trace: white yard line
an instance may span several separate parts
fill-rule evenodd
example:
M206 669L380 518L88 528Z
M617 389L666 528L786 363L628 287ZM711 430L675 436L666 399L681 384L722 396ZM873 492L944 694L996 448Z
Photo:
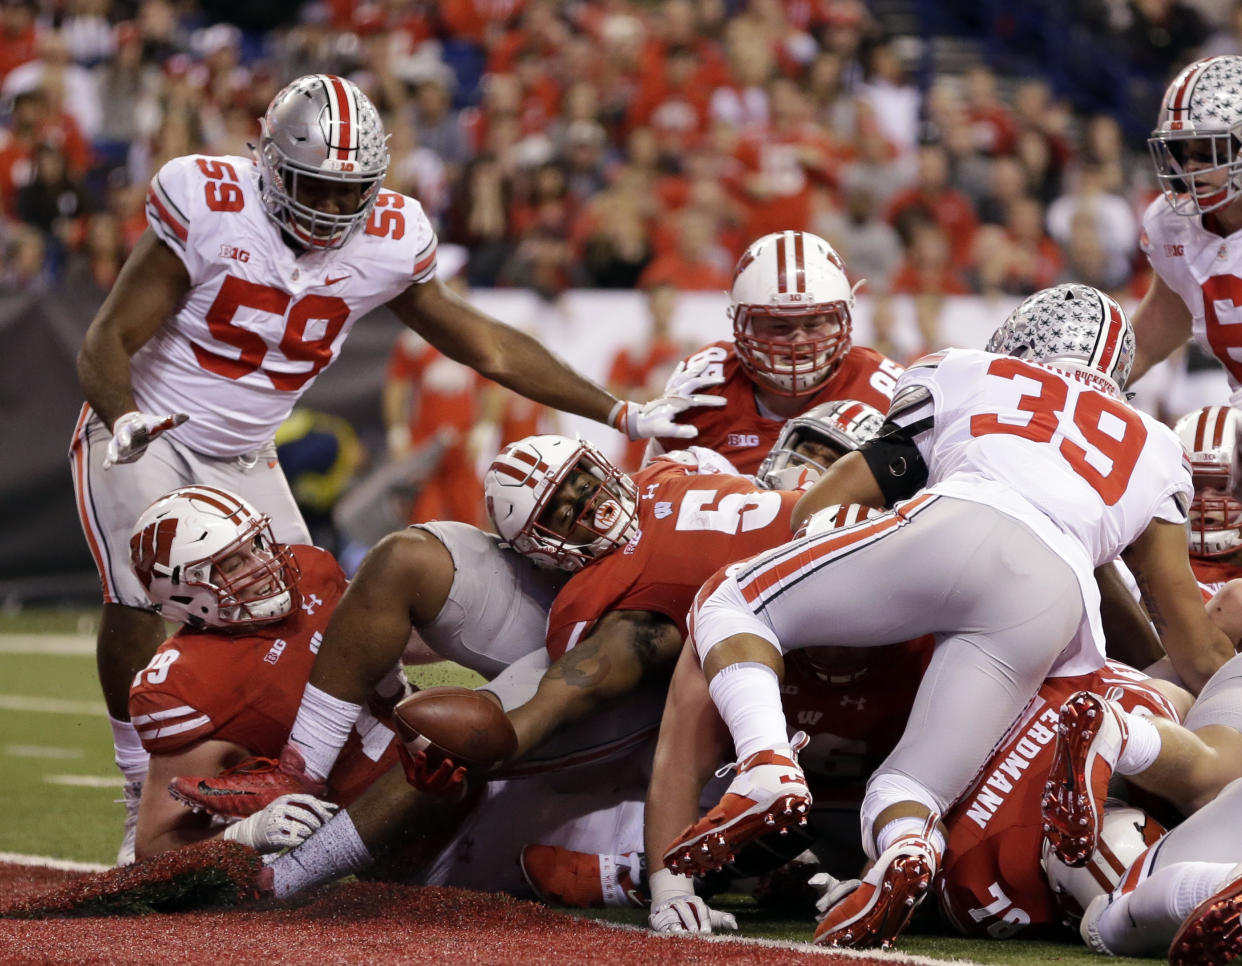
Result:
M95 651L95 640L94 636L75 634L35 634L1 633L0 638L0 653L21 654L82 655L93 655Z
M105 703L101 700L78 700L18 695L0 694L0 711L40 712L75 715L106 716L107 712Z
M43 867L61 870L85 872L102 872L112 867L108 865L66 860L49 857L0 851L0 862L21 865Z
M46 759L71 759L83 757L84 751L80 749L47 746L27 745L6 745L3 749L4 754L15 757Z
M124 784L124 779L119 774L115 777L83 775L59 774L49 774L42 777L43 782L56 785L81 787L104 788L121 788Z

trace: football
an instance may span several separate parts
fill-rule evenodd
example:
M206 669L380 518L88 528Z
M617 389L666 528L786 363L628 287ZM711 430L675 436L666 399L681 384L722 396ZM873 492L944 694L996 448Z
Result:
M498 704L483 693L465 687L441 686L419 691L399 702L394 708L393 719L398 735L411 754L425 749L434 763L439 756L447 756L457 764L473 767L490 766L512 755L517 746L517 736L508 718Z

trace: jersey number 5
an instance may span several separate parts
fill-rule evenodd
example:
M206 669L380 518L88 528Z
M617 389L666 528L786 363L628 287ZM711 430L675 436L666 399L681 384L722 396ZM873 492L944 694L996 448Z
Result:
M1109 473L1102 473L1088 461L1088 451L1066 437L1061 440L1059 451L1076 473L1089 483L1109 506L1114 505L1125 492L1147 436L1147 429L1137 415L1125 405L1099 392L1084 392L1079 395L1070 417L1088 443L1112 464ZM997 414L979 414L971 417L971 435L1004 434L1013 435L1039 443L1052 443L1068 398L1068 385L1055 375L1010 357L993 360L988 369L989 375L1012 380L1022 377L1039 383L1038 395L1025 394L1020 397L1016 408L1032 415L1026 424L1001 423Z

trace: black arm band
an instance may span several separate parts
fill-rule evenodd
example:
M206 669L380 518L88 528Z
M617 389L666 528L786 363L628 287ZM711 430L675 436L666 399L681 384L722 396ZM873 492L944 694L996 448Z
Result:
M881 434L864 443L859 449L884 496L886 506L891 506L897 501L912 496L927 483L928 469L908 429L893 427L890 423Z

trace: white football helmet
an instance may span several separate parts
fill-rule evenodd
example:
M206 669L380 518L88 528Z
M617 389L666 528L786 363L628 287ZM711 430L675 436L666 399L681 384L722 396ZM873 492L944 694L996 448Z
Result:
M289 614L298 602L297 589L300 571L290 549L274 540L269 517L229 491L206 485L192 485L171 491L151 504L135 523L130 542L131 566L159 613L167 619L201 627L243 628L273 622Z
M276 95L260 122L262 131L256 157L261 173L261 197L269 217L296 242L308 248L339 248L365 224L375 203L389 163L387 140L379 113L364 93L354 83L334 75L312 74L295 80ZM358 183L362 194L356 211L337 213L324 212L298 199L300 178L342 183Z
M1050 887L1070 925L1076 928L1086 908L1096 896L1114 891L1130 865L1165 833L1164 827L1142 810L1115 799L1108 799L1105 803L1098 848L1086 865L1076 868L1068 866L1057 857L1045 836L1041 849L1041 863Z
M1177 214L1196 216L1216 209L1232 200L1242 186L1242 56L1222 55L1201 59L1184 68L1171 83L1165 92L1157 125L1148 141L1159 184L1169 204Z
M576 572L596 558L625 545L637 532L637 488L631 479L620 471L590 442L557 435L536 435L508 445L495 459L483 478L487 511L498 533L514 549L541 566ZM572 524L567 527L570 536L579 527L591 532L591 538L573 543L541 519L561 487L576 469L598 481L573 506Z
M1129 376L1135 352L1135 335L1129 319L1116 301L1102 291L1081 283L1067 283L1036 292L1023 301L991 336L985 351L1090 374L1097 386L1118 396Z
M764 459L756 476L762 486L777 489L782 471L791 466L798 467L807 466L822 474L828 467L809 456L795 452L797 447L809 440L823 444L833 450L837 458L856 449L877 434L884 420L883 414L868 404L854 400L836 400L815 406L785 422L773 447Z
M854 290L848 282L840 256L827 241L809 232L783 231L761 237L749 246L737 263L731 293L730 313L738 358L749 376L776 394L787 396L804 396L827 379L850 348ZM754 332L756 319L797 321L816 316L828 316L825 335L803 334L796 340L761 335Z
M1214 558L1227 556L1242 548L1242 504L1235 496L1242 481L1238 436L1242 431L1242 413L1228 406L1209 406L1181 417L1174 428L1189 454L1195 493L1190 509L1190 524L1187 532L1190 555L1199 558Z

